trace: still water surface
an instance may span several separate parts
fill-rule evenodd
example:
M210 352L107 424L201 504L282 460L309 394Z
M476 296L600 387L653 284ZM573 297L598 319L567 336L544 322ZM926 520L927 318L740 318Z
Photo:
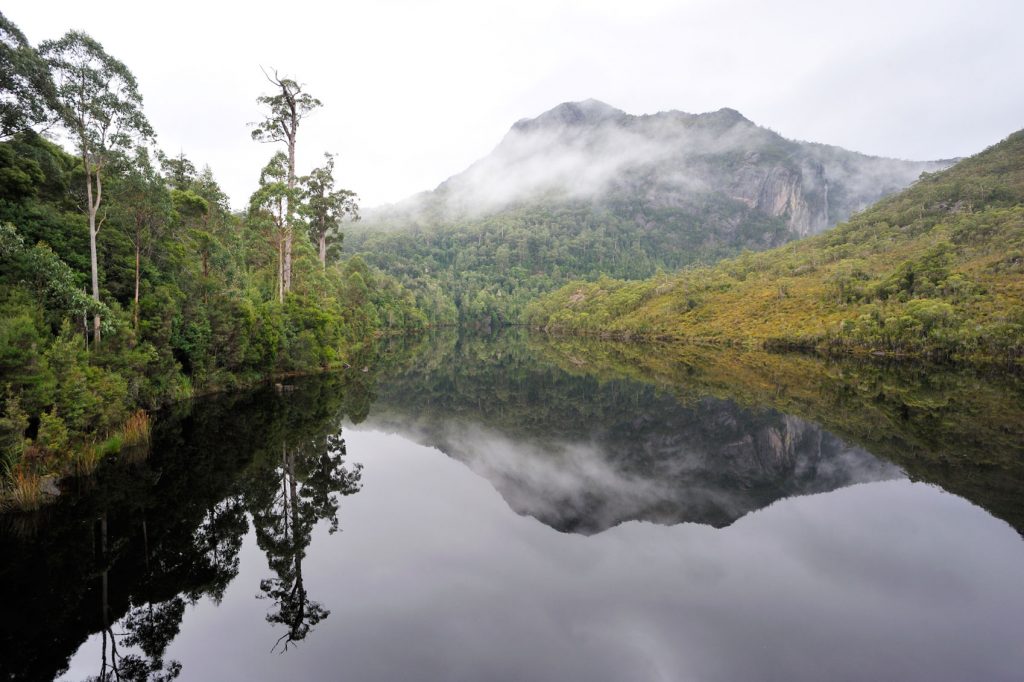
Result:
M971 501L928 482L918 461L893 462L803 417L707 394L708 380L685 390L573 367L520 338L453 339L414 353L388 355L381 371L295 382L297 388L208 401L163 419L146 462L107 467L92 484L70 492L42 520L8 520L2 542L3 627L0 643L0 679L116 679L212 680L1017 680L1024 669L1024 546L1006 488ZM964 489L984 491L989 472L953 471L946 462L931 480L976 474L983 480ZM916 435L893 426L884 438L900 445Z

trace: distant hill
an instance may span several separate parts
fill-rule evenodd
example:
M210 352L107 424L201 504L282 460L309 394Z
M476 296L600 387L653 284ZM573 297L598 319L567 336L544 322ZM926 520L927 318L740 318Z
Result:
M977 155L923 179L901 193L885 199L827 233L762 253L752 254L642 282L604 281L572 283L532 305L527 315L530 324L548 329L624 337L652 337L762 346L872 351L883 354L1018 359L1024 354L1024 130Z
M917 179L921 173L947 167L948 161L916 162L867 156L832 146L788 140L729 109L699 115L673 111L635 117L596 100L561 104L537 117L518 121L490 154L434 189L395 205L369 211L364 222L349 231L345 248L390 271L422 284L426 296L432 282L448 293L463 319L508 318L530 297L575 277L613 276L638 279L696 262L712 262L745 249L760 250L820 232Z

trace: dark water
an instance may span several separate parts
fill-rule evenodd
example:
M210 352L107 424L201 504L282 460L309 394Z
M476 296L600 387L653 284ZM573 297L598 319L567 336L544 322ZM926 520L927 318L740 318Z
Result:
M385 680L1019 680L1024 670L1024 543L1021 536L1021 395L1016 382L959 374L909 388L917 371L826 367L815 385L805 364L791 368L798 385L818 387L794 399L784 366L771 365L771 380L719 375L735 358L697 362L670 378L626 371L604 347L568 351L514 336L429 338L419 349L387 351L366 371L294 382L294 390L269 390L206 401L160 418L148 460L105 465L94 480L75 482L57 504L38 517L6 517L0 537L0 679Z

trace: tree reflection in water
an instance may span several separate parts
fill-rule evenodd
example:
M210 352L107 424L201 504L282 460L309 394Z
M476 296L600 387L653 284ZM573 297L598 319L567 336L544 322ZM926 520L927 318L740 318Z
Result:
M151 457L137 462L105 462L92 478L71 481L58 501L35 516L0 516L0 603L19 618L0 619L0 680L51 680L64 674L77 650L78 663L95 656L90 680L159 681L179 678L183 667L166 653L180 631L186 607L205 599L218 604L239 571L241 549L252 522L258 546L266 554L272 574L260 582L258 596L272 603L266 620L286 630L267 645L282 651L308 636L330 610L310 597L303 575L303 561L316 525L324 520L330 533L338 531L340 499L361 489L361 467L346 465L341 420L362 421L374 399L375 373L296 380L297 390L280 395L268 389L219 397L161 415L155 426Z
M331 534L338 530L338 510L340 497L358 492L361 485L361 464L349 468L344 465L345 445L340 433L321 434L292 445L282 442L280 460L272 475L260 475L260 480L277 484L272 486L252 486L253 496L250 502L258 545L265 553L274 576L260 581L261 597L273 601L273 607L266 617L268 623L285 626L286 630L274 644L273 650L287 651L290 646L304 639L314 626L331 613L318 602L309 598L303 579L302 564L315 525L321 520L329 520Z

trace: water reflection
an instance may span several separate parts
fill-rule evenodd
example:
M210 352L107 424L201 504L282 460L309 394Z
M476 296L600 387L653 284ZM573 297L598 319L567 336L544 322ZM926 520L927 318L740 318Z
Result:
M7 529L0 536L0 598L5 614L18 613L19 618L0 618L0 679L52 680L91 633L98 632L95 680L167 680L179 676L180 664L163 656L169 643L177 636L186 604L205 599L219 602L239 570L239 551L252 522L260 549L264 552L271 571L258 585L269 604L266 621L283 632L268 638L270 645L284 649L307 636L329 613L304 587L302 562L315 524L324 519L336 531L340 498L360 490L361 467L346 465L341 419L365 414L372 399L369 378L333 378L301 382L301 389L281 396L269 390L205 402L192 411L163 415L154 433L153 454L147 461L104 465L93 479L80 481L29 527L18 517L6 517Z
M642 520L669 525L692 521L721 528L782 498L826 492L857 483L904 477L899 468L846 443L805 420L768 411L754 413L723 400L705 399L685 408L669 396L622 385L607 384L592 387L591 398L616 405L628 389L635 417L583 416L562 428L552 424L550 431L521 432L513 428L501 429L466 420L451 421L434 412L404 410L383 391L378 413L367 423L435 447L461 461L492 484L514 511L533 517L556 530L591 535L627 521ZM410 415L419 416L418 425L410 429ZM398 390L395 399L408 393Z
M329 519L329 530L332 534L338 530L339 496L350 495L360 490L361 466L346 467L344 463L345 444L339 433L322 434L291 446L286 441L281 444L281 461L270 471L262 472L253 479L263 484L250 487L247 502L252 514L258 545L265 554L275 575L260 582L261 596L274 604L266 618L269 623L282 625L287 629L277 640L272 650L288 651L289 646L306 638L312 628L329 615L330 611L308 595L303 579L302 565L314 526L319 520Z
M898 373L848 366L770 365L767 375L749 370L750 357L719 356L656 366L608 345L541 344L514 333L493 338L450 334L428 339L417 350L381 349L373 371L295 381L296 390L219 397L160 417L148 461L106 465L38 517L0 517L0 680L53 680L75 659L71 678L139 680L336 677L343 666L357 679L559 676L564 679L624 679L633 664L643 677L689 671L703 678L750 678L766 660L785 678L819 679L822 663L843 658L846 674L863 664L826 635L865 637L879 613L909 632L916 616L937 624L962 612L990 618L999 643L1014 629L1011 567L1020 547L1008 545L995 520L964 502L903 480L907 476L945 486L1013 523L1020 519L1021 400L1015 383L983 382L966 392L971 378L933 379L929 391ZM765 620L764 613L792 625L807 617L827 634L801 631L822 647L801 661L799 642ZM237 626L204 640L198 615L219 606ZM899 661L884 629L870 636L879 676ZM993 672L965 654L960 672ZM735 653L768 638L777 650ZM916 642L917 655L945 647ZM948 550L970 544L975 559ZM927 668L939 679L947 660ZM919 624L934 639L943 630ZM871 618L855 611L871 603Z

